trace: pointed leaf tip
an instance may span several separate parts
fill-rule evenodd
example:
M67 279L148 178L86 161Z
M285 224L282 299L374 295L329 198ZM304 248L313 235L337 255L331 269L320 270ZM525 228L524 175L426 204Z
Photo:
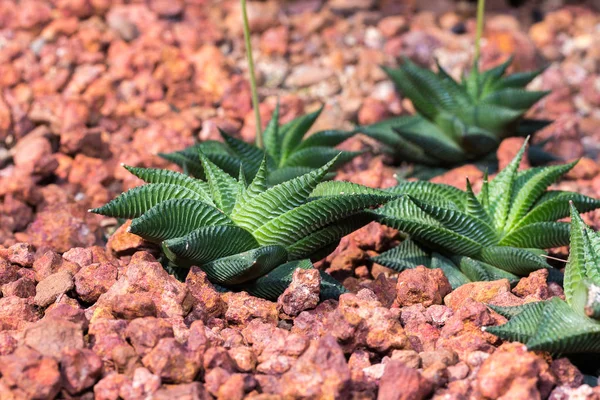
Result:
M324 171L329 172L335 163L341 156L343 152L344 151L341 151L328 162L321 167Z
M572 218L575 214L578 215L579 215L579 213L574 204L572 200L569 200L569 204L571 212L571 216Z

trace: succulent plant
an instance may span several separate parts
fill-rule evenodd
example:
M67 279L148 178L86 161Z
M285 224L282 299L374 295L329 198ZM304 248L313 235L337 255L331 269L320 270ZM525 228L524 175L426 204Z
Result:
M242 289L261 297L276 298L289 284L293 272L297 267L310 268L309 258L318 259L338 243L340 238L371 221L374 217L362 210L380 205L392 197L388 194L355 194L351 193L325 197L311 196L311 193L337 161L336 156L324 166L269 188L266 183L266 159L262 161L252 182L248 186L240 168L239 179L232 178L200 152L199 158L206 176L206 182L169 170L124 167L147 183L124 193L105 205L91 211L106 216L133 219L129 231L149 241L162 244L163 251L169 262L168 268L185 272L192 264L201 267L213 283L232 290ZM337 296L344 289L332 278L322 273L322 297Z
M460 83L456 81L439 65L437 73L419 67L406 58L398 69L383 68L402 94L411 100L417 112L414 116L397 117L370 125L360 126L356 129L380 141L400 160L435 167L450 167L494 155L495 150L503 139L510 136L526 137L547 125L549 121L522 119L529 108L548 93L544 91L526 91L525 86L540 74L541 70L504 76L512 59L494 68L480 72L475 61L470 74ZM540 155L539 148L534 154Z
M373 258L375 262L399 271L419 265L443 269L453 287L472 281L506 278L515 280L537 269L550 267L543 257L544 249L566 245L569 241L569 224L558 220L569 215L570 200L583 212L600 207L600 201L574 192L558 191L546 191L547 187L572 168L576 162L562 165L517 170L526 147L525 143L517 155L506 168L490 181L485 176L480 195L475 195L468 180L466 192L451 186L423 181L401 183L390 190L401 197L372 212L382 224L398 229L410 237L398 246Z
M504 339L522 342L531 350L542 350L557 354L600 352L600 235L592 231L582 220L576 208L571 205L571 219L570 254L565 270L564 282L565 302L557 296L545 301L529 303L515 307L491 307L496 311L510 319L508 323L500 326L486 328L487 331Z
M177 152L159 155L164 158L177 164L193 176L204 179L205 175L203 167L197 156L198 151L202 151L206 157L232 176L237 176L242 165L246 179L251 180L258 171L261 161L265 156L267 161L267 181L269 185L277 184L314 170L331 160L339 154L333 169L337 168L361 153L343 151L333 148L353 135L353 132L337 130L328 130L317 132L304 139L323 109L299 117L283 125L279 125L279 108L278 104L263 134L264 150L254 145L235 138L222 131L220 132L225 142L207 141Z

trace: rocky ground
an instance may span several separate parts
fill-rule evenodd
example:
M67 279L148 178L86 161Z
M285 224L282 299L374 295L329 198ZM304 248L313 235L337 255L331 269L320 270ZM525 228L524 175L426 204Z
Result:
M209 399L347 398L364 399L458 399L598 399L600 391L583 384L583 374L566 358L552 359L548 354L528 352L520 343L504 343L481 328L505 321L482 303L510 305L562 295L560 286L546 283L545 271L535 272L511 290L507 281L468 284L452 292L441 270L416 269L397 274L366 261L368 256L385 250L397 241L397 232L373 224L344 239L336 251L320 264L353 292L318 305L318 274L298 272L291 287L274 303L240 293L217 294L202 271L194 268L184 284L169 276L156 261L157 249L128 232L115 221L85 212L140 183L119 166L173 167L154 154L179 150L195 141L218 138L217 126L251 141L254 128L237 0L142 1L78 0L5 0L0 3L0 284L0 399ZM436 59L457 77L471 63L474 21L452 11L441 14L415 10L411 1L339 0L280 1L249 2L249 8L262 102L260 110L265 124L279 96L283 121L327 104L316 129L351 127L353 123L369 123L413 110L410 103L399 96L377 65L395 63L402 55L428 66ZM538 136L551 139L545 148L567 159L585 157L558 187L600 197L598 154L600 150L600 46L600 14L583 7L563 7L532 26L508 12L489 16L483 48L483 66L495 65L514 52L516 71L550 65L530 87L553 91L532 110L532 115L557 120ZM394 185L393 170L382 156L362 155L337 176L379 188ZM462 187L466 175L477 181L482 173L467 165L435 179ZM497 153L502 164L512 157L520 141L506 140ZM363 137L345 143L348 148L378 147ZM600 219L593 213L585 217L598 230Z

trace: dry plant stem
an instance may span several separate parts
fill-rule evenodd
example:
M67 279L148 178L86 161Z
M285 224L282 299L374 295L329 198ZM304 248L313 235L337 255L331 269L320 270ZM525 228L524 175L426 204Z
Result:
M263 149L262 127L259 108L257 89L252 50L249 25L246 7L246 0L240 0L240 4L242 12L243 22L243 27L245 42L250 80L252 100L256 123L256 146Z
M478 0L477 13L477 25L476 29L475 48L475 64L478 64L480 56L480 43L483 32L484 18L485 0Z

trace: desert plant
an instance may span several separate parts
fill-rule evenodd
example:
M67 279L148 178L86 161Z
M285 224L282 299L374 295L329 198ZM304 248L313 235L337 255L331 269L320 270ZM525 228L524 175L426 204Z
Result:
M274 185L316 169L340 154L332 168L337 168L361 153L336 150L334 147L353 135L352 131L328 130L317 132L305 138L304 137L321 113L322 108L312 113L303 115L283 125L279 125L279 106L277 106L271 119L263 133L259 133L264 144L264 149L235 138L225 132L221 131L224 142L210 141L197 144L181 151L160 155L164 158L179 165L195 177L204 178L204 171L197 155L199 149L214 163L232 176L237 176L241 165L247 179L251 181L257 172L262 159L266 156L267 162L267 181L269 185Z
M544 91L528 91L523 88L539 74L541 70L504 76L511 60L481 73L476 60L469 75L460 83L456 81L438 64L438 73L419 67L406 58L398 69L384 68L402 94L411 100L417 112L415 116L401 116L370 125L360 126L355 129L381 141L397 159L433 167L450 167L492 156L503 139L510 136L526 137L547 125L548 121L522 119L529 108L548 93Z
M459 83L438 64L438 73L417 66L408 59L397 69L383 68L404 96L410 99L417 113L413 116L397 117L367 126L360 126L356 129L380 141L400 161L408 161L417 164L413 172L414 176L429 177L442 172L447 168L470 162L478 162L482 167L495 170L496 165L494 152L503 139L510 136L528 136L549 124L550 121L522 119L529 108L549 92L539 91L526 91L525 86L540 74L541 70L504 76L513 58L494 68L484 71L479 70L480 43L483 32L485 0L477 0L477 26L474 47L474 60L470 73ZM541 145L530 147L530 160L535 164L541 164L556 158L541 150Z
M149 241L161 244L170 268L184 270L192 265L201 267L213 283L234 290L243 289L255 295L272 299L277 297L286 287L295 268L311 266L308 258L319 259L323 253L336 246L340 238L371 221L374 217L362 210L384 203L392 197L388 194L354 194L350 193L324 197L311 196L311 192L325 177L337 158L317 169L269 188L266 182L266 160L262 161L254 179L248 186L240 169L240 179L232 178L200 152L199 158L206 176L206 182L169 170L124 167L147 183L124 193L105 205L91 211L106 216L133 219L129 231ZM322 297L336 297L343 289L337 282L323 273Z
M535 71L504 76L512 58L492 69L479 72L480 44L484 26L485 0L478 0L476 34L474 45L474 59L470 74L459 83L455 80L438 64L438 74L418 67L407 59L399 69L383 68L403 94L411 100L417 112L417 116L396 118L357 129L378 139L403 161L410 161L422 165L414 168L413 174L425 177L443 172L445 168L468 162L479 160L483 167L495 170L494 151L502 140L509 136L529 136L549 123L548 121L523 120L523 116L529 108L548 93L527 91L524 87L542 71ZM555 158L542 151L540 146L530 148L530 161L541 164Z
M600 235L592 231L582 220L576 208L572 204L571 211L570 255L565 270L564 282L565 302L557 296L545 301L529 303L515 307L490 307L511 320L507 323L500 326L486 328L487 331L504 339L522 342L531 350L542 350L557 354L600 352Z
M402 196L371 212L376 215L379 222L406 233L410 237L398 246L373 258L375 262L399 271L419 265L443 268L453 287L472 281L506 278L515 280L537 269L550 267L543 257L544 249L566 245L569 241L569 223L556 221L569 215L569 200L584 212L600 207L600 201L574 192L558 191L547 191L547 187L571 169L577 162L561 165L517 170L526 147L525 143L517 155L505 169L489 182L485 176L480 195L475 195L468 180L466 192L447 185L422 181L416 182L402 182L390 191Z

